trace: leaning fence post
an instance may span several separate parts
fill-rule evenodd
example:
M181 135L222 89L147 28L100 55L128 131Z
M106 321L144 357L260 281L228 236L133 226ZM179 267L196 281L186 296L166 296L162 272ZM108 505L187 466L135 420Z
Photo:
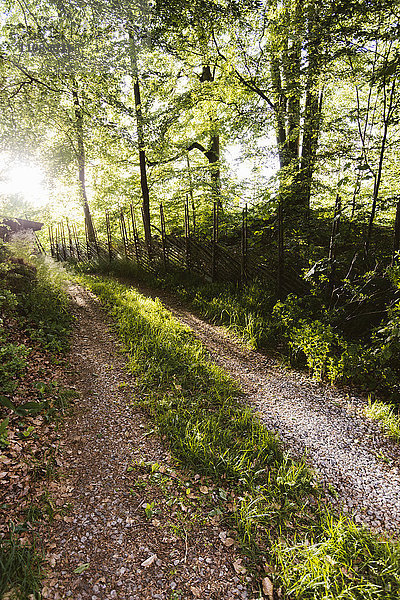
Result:
M166 245L166 236L165 221L164 214L163 205L164 204L160 203L160 220L161 228L162 242L163 258L164 266L165 270L167 270L168 264L168 259Z
M138 236L136 222L133 208L133 204L130 205L130 206L132 225L133 237L134 241L135 253L136 263L139 264L138 240Z
M99 259L100 257L100 249L98 239L97 231L93 224L92 223L94 234L94 239L97 256Z
M61 234L62 246L63 250L64 260L67 260L67 246L65 233L64 222L61 222Z
M214 281L216 276L217 256L218 229L218 203L214 200L213 207L213 225L212 248L212 271L211 275L212 277L212 281Z
M122 239L124 247L125 257L128 258L127 244L126 239L126 230L125 228L124 217L122 209L120 211L120 227Z
M341 197L337 193L335 202L334 215L332 223L331 237L330 242L328 257L329 262L330 266L330 270L328 286L328 293L331 302L334 289L335 281L335 274L336 268L335 262L336 252L337 238L339 230L340 221L341 213Z
M189 204L188 195L186 195L185 206L184 205L185 213L185 253L186 267L189 272L191 267L190 262L190 232L189 209Z
M247 202L242 212L242 228L241 251L241 278L243 284L246 281L247 277L247 251L248 247L247 236Z
M74 257L74 254L72 237L69 222L67 217L66 222L67 227L69 243L70 253L71 258Z
M87 223L85 218L85 234L86 242L87 256L87 260L89 261L91 257L91 253L90 249L88 232L88 228Z
M78 259L80 262L82 259L82 257L80 251L80 246L78 236L77 229L75 224L73 224L73 233L75 241L75 245Z
M109 215L108 211L106 211L105 215L106 219L107 239L108 249L109 263L113 262L112 261L112 248L111 233Z
M58 241L58 224L55 226L54 233L55 251L56 258L57 262L59 260Z
M193 228L193 234L195 237L196 233L196 217L195 206L193 198L193 195L192 198L192 203L191 201L192 206L192 210Z
M49 236L50 248L51 256L54 257L53 237L52 232L52 226L48 226L48 232Z
M283 289L284 260L284 242L283 223L283 219L281 202L279 202L278 207L278 270L277 289L279 298L282 295Z

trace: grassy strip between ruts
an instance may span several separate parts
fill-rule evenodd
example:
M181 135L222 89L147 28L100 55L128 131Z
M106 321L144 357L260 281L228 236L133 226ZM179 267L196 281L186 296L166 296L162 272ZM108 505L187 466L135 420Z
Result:
M287 598L322 599L398 599L400 592L400 547L398 543L381 539L356 526L348 519L330 514L323 495L313 481L313 476L303 462L297 463L284 454L277 439L266 430L239 400L239 389L229 376L209 361L205 350L186 327L178 323L159 301L147 299L136 291L116 282L84 275L80 280L99 297L114 319L126 349L129 365L142 387L143 405L155 420L161 433L168 439L173 453L182 463L214 478L235 491L237 500L234 520L243 549L259 578L264 580L264 594L273 599L269 585L272 581L276 590L280 587Z

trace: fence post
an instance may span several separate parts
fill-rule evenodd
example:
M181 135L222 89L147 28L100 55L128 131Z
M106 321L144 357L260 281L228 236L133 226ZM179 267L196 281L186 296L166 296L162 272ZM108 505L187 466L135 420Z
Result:
M247 252L248 248L247 231L247 202L242 212L242 240L241 247L241 278L243 284L246 281L247 277Z
M106 211L105 215L106 219L107 239L108 248L109 262L110 264L112 261L112 248L111 233L109 215L108 211Z
M192 208L193 220L193 235L197 234L196 233L196 224L195 207L194 202L193 189L191 173L190 167L189 152L187 152L186 155L187 167L189 182L189 191ZM188 196L186 193L186 197L188 200Z
M212 249L212 281L215 281L216 274L217 260L217 254L218 232L218 204L215 200L213 203L213 226Z
M162 244L163 255L164 269L167 270L168 266L168 259L166 245L166 236L165 221L164 214L163 205L164 204L160 203L160 222L161 226Z
M192 203L191 201L192 206L192 210L193 228L193 236L197 235L196 234L196 217L195 206L193 198L193 194L192 197Z
M48 226L48 232L49 236L50 248L51 256L54 257L54 249L53 244L54 246L53 239L52 230L52 226Z
M190 232L189 209L189 204L188 195L186 195L185 203L184 207L185 219L185 255L186 267L189 272L191 267L190 252Z
M87 258L88 262L91 257L91 253L89 241L88 230L86 219L85 220L85 236L86 240Z
M281 297L283 290L284 259L284 241L283 222L283 218L281 202L279 202L278 207L278 269L277 288L278 296Z
M124 247L124 249L125 257L128 258L127 244L126 237L126 230L125 226L124 217L122 209L120 211L120 227L122 239Z
M62 244L64 259L65 261L67 258L67 246L65 233L64 222L61 222L61 236Z
M138 242L138 236L136 222L133 208L133 204L131 204L130 207L131 215L132 227L134 243L136 263L139 265L139 261Z
M70 226L69 223L68 218L66 218L66 223L68 232L68 236L70 253L71 258L74 257L74 253L73 244Z
M94 234L94 240L97 256L99 259L100 257L100 247L99 247L97 231L93 223L92 222L92 226Z
M141 210L142 218L145 230L145 240L148 258L150 262L152 261L153 253L151 240L151 236L149 239L150 241L149 242L146 238L146 229L147 225L146 224L147 222L145 212L143 206L141 206ZM151 227L150 230L151 232Z
M331 235L328 258L330 265L330 270L328 286L328 294L331 302L333 293L335 281L335 261L337 240L337 236L339 231L340 220L341 214L341 198L338 193L335 200L334 217L333 216Z
M76 225L74 223L73 225L73 231L75 242L76 249L77 253L78 260L80 261L82 260L82 256L80 252L80 245L78 237Z

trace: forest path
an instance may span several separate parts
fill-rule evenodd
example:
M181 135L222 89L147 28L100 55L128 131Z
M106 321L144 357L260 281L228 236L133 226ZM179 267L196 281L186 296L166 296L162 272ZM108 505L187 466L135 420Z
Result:
M233 563L240 558L236 546L223 543L234 534L223 530L219 517L209 515L221 502L211 483L196 475L192 481L177 468L159 437L151 433L143 413L131 404L138 396L110 320L93 295L72 283L70 289L76 321L69 358L68 385L76 388L80 395L73 411L64 424L59 477L51 486L53 501L57 507L55 524L44 534L48 565L48 574L41 597L54 600L112 600L168 600L172 598L226 600L247 600L246 581L236 575ZM151 467L155 462L162 466L159 472L152 472Z
M142 294L159 299L165 307L172 312L177 319L191 328L196 336L210 352L211 359L226 370L240 383L245 394L244 400L256 413L269 430L276 432L289 452L296 457L306 454L308 464L312 466L321 481L336 490L337 498L332 495L332 503L354 516L356 522L364 524L376 531L386 531L398 537L400 532L400 446L384 437L378 424L367 419L360 413L368 401L330 386L316 383L305 374L286 368L277 361L259 352L248 349L224 329L207 322L185 306L173 295L163 290L156 290L141 284L134 284Z

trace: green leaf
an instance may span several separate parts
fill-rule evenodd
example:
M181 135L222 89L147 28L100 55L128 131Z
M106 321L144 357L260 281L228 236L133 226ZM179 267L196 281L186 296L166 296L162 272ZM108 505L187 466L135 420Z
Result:
M0 396L0 405L10 409L16 412L17 412L17 408L13 402L7 398L2 396Z
M80 574L87 570L89 567L90 563L82 563L75 569L74 569L73 573L78 574Z
M44 408L45 404L44 402L36 402L30 401L32 402L27 402L23 404L18 407L18 410L24 413L28 412L33 413L37 413L41 411Z

